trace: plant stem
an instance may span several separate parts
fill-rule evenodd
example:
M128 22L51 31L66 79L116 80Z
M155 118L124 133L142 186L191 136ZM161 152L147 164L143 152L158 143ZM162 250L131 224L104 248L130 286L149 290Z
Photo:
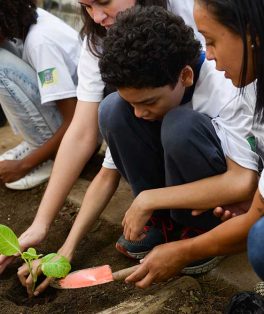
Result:
M35 290L35 286L37 279L37 275L33 273L32 267L32 263L23 257L23 255L21 255L21 257L25 262L28 268L29 272L32 277L33 281L32 292L36 291Z

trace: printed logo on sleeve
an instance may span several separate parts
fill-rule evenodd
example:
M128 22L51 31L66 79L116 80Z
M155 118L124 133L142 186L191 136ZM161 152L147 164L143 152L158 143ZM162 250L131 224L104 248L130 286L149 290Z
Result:
M47 87L51 85L57 84L58 80L58 76L57 69L55 68L51 68L38 72L38 74L42 87Z
M257 147L256 142L256 140L254 136L251 136L247 138L247 140L250 146L252 151L255 152L256 152L257 148L256 145Z

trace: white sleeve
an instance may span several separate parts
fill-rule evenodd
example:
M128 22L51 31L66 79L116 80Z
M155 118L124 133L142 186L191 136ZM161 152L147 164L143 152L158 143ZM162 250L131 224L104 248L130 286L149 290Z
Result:
M112 158L111 153L109 148L108 146L105 153L105 157L102 165L104 168L111 169L117 169L117 167L116 167Z
M203 113L212 118L212 122L218 137L220 138L224 154L241 166L258 172L258 162L259 158L255 148L255 137L252 129L254 113L255 101L250 95L240 93L239 89L235 88L230 80L225 79L223 72L220 72L215 69L215 63L211 61L209 62L205 60L202 66L193 97L193 109Z
M83 42L81 53L78 66L78 76L79 80L77 88L77 96L78 100L89 102L100 102L103 98L104 87L105 85L101 78L101 76L98 64L98 58L89 51L87 47L87 38L85 38Z
M71 75L70 70L67 65L63 56L58 47L54 45L45 43L45 44L38 45L29 51L28 52L28 59L30 64L37 71L39 89L41 97L41 102L42 104L57 100L69 98L76 97L76 85Z
M222 109L217 117L213 121L215 127L221 140L222 146L225 153L228 157L240 165L251 170L258 171L259 156L256 149L256 138L253 129L253 124L255 105L255 97L252 98L250 93L249 95L250 86L246 87L242 96L237 88L234 91L234 97L230 99Z

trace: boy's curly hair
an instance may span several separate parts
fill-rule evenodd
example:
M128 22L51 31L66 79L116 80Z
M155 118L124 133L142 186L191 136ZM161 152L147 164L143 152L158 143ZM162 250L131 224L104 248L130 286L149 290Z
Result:
M36 0L0 0L0 35L4 38L9 40L13 40L16 38L25 39L29 30L29 29L32 24L36 24L37 20L36 5Z
M201 46L200 42L195 39L193 30L185 24L182 18L171 13L160 7L155 6L145 7L136 6L123 12L119 13L115 23L109 30L107 35L103 43L103 49L99 64L103 81L117 88L124 87L141 88L150 87L159 87L167 85L173 86L177 83L181 70L187 65L193 66L197 63L200 54Z

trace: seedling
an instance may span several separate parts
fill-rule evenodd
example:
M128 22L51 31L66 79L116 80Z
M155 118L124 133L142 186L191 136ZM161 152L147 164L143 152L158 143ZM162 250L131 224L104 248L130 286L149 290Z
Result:
M0 224L0 254L7 256L19 255L24 261L27 265L30 273L33 279L33 284L32 291L34 291L37 280L38 274L37 276L38 268L36 272L33 272L32 266L32 262L35 260L40 259L40 263L38 267L42 270L43 274L48 277L59 278L65 277L69 272L71 270L71 266L69 262L66 258L55 253L51 253L43 257L42 258L43 254L38 254L34 248L29 248L26 252L21 252L18 239L14 232L8 227L4 225Z

